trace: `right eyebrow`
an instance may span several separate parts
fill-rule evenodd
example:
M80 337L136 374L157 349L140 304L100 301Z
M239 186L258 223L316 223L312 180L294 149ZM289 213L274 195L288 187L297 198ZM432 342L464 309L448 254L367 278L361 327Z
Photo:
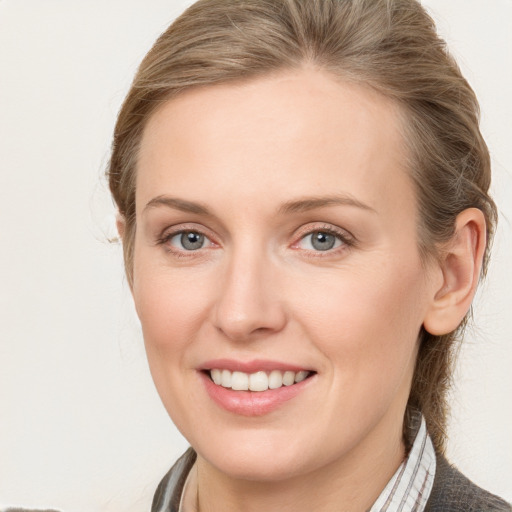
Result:
M351 206L374 213L376 213L375 209L368 205L349 195L334 195L330 196L319 196L307 197L287 202L280 207L279 212L287 214L304 212L325 207L334 206Z
M153 198L144 206L143 215L148 209L163 206L188 213L202 215L211 215L211 213L206 206L200 203L185 200L170 196L162 195Z

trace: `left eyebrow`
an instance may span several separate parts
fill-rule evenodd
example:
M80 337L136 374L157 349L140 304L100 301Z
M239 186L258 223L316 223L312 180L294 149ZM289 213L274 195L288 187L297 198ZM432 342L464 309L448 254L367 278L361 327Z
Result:
M294 213L299 213L324 207L335 206L350 206L365 210L370 212L377 213L375 209L353 197L349 195L334 195L336 196L307 197L297 200L290 201L283 204L279 209L279 213L285 214Z
M203 204L169 196L160 195L150 200L145 206L143 212L144 214L149 209L154 207L163 206L189 213L207 216L207 215L211 215L207 207Z

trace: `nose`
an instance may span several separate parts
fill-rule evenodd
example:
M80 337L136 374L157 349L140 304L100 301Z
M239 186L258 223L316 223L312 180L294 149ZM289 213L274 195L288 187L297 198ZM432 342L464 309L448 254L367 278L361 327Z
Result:
M276 269L260 254L239 251L238 254L233 254L219 278L221 282L217 299L214 309L214 322L216 327L224 336L234 341L244 341L279 332L285 327L287 316L282 292L279 288L279 281Z

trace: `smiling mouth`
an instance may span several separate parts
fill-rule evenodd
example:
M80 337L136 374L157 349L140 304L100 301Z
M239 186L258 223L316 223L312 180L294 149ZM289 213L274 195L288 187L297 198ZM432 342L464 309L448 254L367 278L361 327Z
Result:
M210 377L212 382L218 386L236 391L248 391L261 392L280 388L284 386L292 386L303 381L312 376L316 372L303 370L299 371L287 371L273 370L269 372L263 371L259 371L252 373L248 373L215 368L204 372Z

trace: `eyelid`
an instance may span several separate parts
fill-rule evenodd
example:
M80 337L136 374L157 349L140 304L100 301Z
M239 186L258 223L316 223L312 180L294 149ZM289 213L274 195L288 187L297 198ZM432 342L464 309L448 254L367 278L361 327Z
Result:
M342 246L335 249L324 251L325 254L331 254L337 250L343 250L347 248L355 246L357 242L354 236L346 230L331 224L323 223L310 223L304 226L303 226L296 232L292 246L295 249L299 249L298 244L306 237L316 232L324 232L332 235L341 240ZM322 253L322 251L309 251L314 252Z
M156 245L169 245L168 242L175 236L188 232L194 232L204 236L210 243L209 247L214 246L219 246L219 244L216 240L216 237L212 234L210 230L201 225L193 223L184 223L172 226L168 226L157 236ZM197 251L191 251L181 250L173 245L173 251L180 252L197 252L201 249Z
M189 253L198 252L199 250L208 248L212 246L213 244L211 240L207 236L202 234L195 231L186 230L178 232L168 237L168 241L169 245L175 249ZM192 233L201 237L202 246L194 249L189 249L183 245L183 237ZM173 241L180 240L179 245Z
M220 246L216 236L208 229L202 225L194 223L183 223L172 226L168 226L157 236L155 245L162 245L166 246L168 250L177 253L191 255L202 250ZM299 244L305 237L316 232L325 232L338 238L343 243L339 247L324 251L325 256L344 250L357 245L357 241L351 233L344 229L334 225L323 222L312 222L298 228L293 236L294 242L290 245L294 249L300 250ZM208 247L202 248L195 251L189 251L167 244L173 237L186 232L196 232L204 236L210 243ZM321 256L323 251L314 251L303 249L303 251L314 253Z

